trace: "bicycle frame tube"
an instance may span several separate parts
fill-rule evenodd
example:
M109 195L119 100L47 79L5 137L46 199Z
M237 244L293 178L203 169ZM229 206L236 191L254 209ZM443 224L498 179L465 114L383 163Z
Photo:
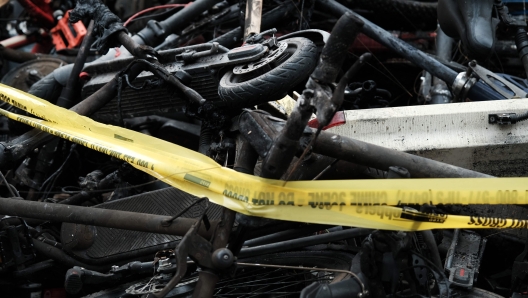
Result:
M357 14L353 14L364 22L361 32L374 40L399 54L416 65L444 81L451 88L457 77L458 73L421 51L406 43L383 29ZM479 81L467 92L467 97L475 101L504 99L504 96L495 91L484 83ZM346 12L354 12L341 4L333 0L317 0L316 4L323 11L327 11L339 17Z
M0 170L10 166L11 166L37 147L51 140L54 136L37 129L33 129L11 141L4 144L5 150L0 151ZM118 82L117 78L114 78L101 88L91 95L70 109L71 110L83 116L89 116L96 112L105 105L117 95ZM130 69L129 74L129 78L133 80L145 69L145 66L141 64L135 64Z
M398 166L406 168L414 178L491 178L491 176L411 154L367 143L343 136L323 131L316 140L313 145L313 152L338 159L382 170L387 170L392 166ZM240 117L239 124L239 128L243 136L248 140L261 156L265 156L279 132L284 128L286 122L275 119L271 120L269 115L250 111L246 111ZM309 143L312 137L308 133L302 137L305 138L305 143Z
M172 218L169 216L165 216L99 208L85 207L46 203L33 201L28 201L15 198L0 198L0 214L61 222L65 222L89 225L128 230L183 236L196 221L196 219L184 218L175 218L170 225L163 224ZM211 227L208 231L203 226L199 232L205 237L210 237L213 231L217 230L218 221L211 221Z

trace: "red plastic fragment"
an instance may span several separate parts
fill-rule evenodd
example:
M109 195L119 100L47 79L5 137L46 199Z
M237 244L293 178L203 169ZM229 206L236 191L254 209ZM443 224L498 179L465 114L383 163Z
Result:
M50 10L49 5L42 5L42 3L36 4L29 0L18 0L18 2L26 11L30 15L38 20L46 28L51 28L54 26L55 22Z
M85 72L81 72L79 75L79 79L87 81L91 79L91 75L89 73Z
M342 125L346 123L346 119L345 115L343 111L337 111L334 116L328 125L323 128L323 130L326 130L333 127ZM310 121L309 120L308 126L312 128L317 128L319 127L319 123L316 117L315 119L314 119Z

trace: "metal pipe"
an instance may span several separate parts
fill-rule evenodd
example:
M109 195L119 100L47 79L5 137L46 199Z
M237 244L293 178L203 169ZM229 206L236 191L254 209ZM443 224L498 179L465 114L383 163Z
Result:
M342 136L326 132L322 132L314 143L313 152L358 164L372 167L383 170L387 170L392 166L399 166L408 170L413 178L492 178L492 176L447 164L422 157L371 144Z
M18 278L22 277L26 277L40 271L48 269L54 267L56 262L53 260L47 260L32 265L29 267L19 270L13 272L13 276ZM39 240L35 240L35 242L37 241Z
M516 32L515 35L515 42L518 53L524 68L527 75L528 77L528 38L526 28L522 27L518 27Z
M422 68L441 79L450 87L452 86L458 73L452 70L443 64L419 50L401 40L390 33L362 17L356 14L364 23L362 29L362 33L394 51L421 68ZM467 93L467 97L474 101L493 100L504 99L504 96L494 90L482 82L478 81ZM316 0L316 6L321 10L332 14L339 17L348 11L353 11L333 0Z
M341 16L347 11L351 12L364 22L361 32L381 44L389 48L418 66L433 74L446 82L450 87L458 74L438 61L430 57L423 52L410 45L398 38L393 36L392 34L376 25L339 3L333 0L317 0L316 5L323 11L328 12L336 16Z
M436 53L437 57L448 62L451 60L451 54L454 43L454 39L446 35L438 25L437 29L436 44ZM446 83L442 80L435 76L432 81L433 85L433 89L431 91L431 104L441 104L448 103L452 101L452 95Z
M233 169L238 172L241 172L247 174L253 175L255 166L258 160L259 156L255 149L251 145L248 141L239 134L236 140L236 151L234 165Z
M168 216L113 210L98 208L85 207L46 203L9 198L0 198L0 214L14 216L25 217L52 221L63 222L97 226L127 230L182 236L187 232L196 221L196 219L184 218L177 218L168 226L162 224L168 221L173 217ZM216 228L218 221L211 221L211 227L208 231L202 224L199 233L204 237L210 237Z
M33 240L33 246L35 250L46 257L51 259L68 267L79 266L87 269L101 272L105 272L111 268L111 265L100 265L102 266L85 264L84 263L74 259L68 255L62 250L51 245L49 245L37 240Z
M32 130L7 143L0 143L5 149L0 151L0 169L10 168L14 164L24 157L30 152L41 145L51 140L54 136L52 135L37 129L32 129ZM96 112L104 106L117 95L118 82L117 78L114 78L101 88L91 95L70 109L71 110L83 116L89 116ZM137 63L130 68L129 73L129 78L132 80L136 78L145 68L144 64Z
M2 45L0 45L0 56L9 61L12 61L18 63L23 63L28 61L33 60L38 58L37 54L26 52L5 47Z
M94 39L93 28L94 30L94 20L91 20L87 29L87 33L84 38L77 54L77 57L69 77L66 85L56 103L56 105L67 108L73 107L74 103L73 99L78 88L79 76L81 72L84 67L87 57L90 51L91 44L93 43Z
M71 110L81 115L88 116L92 115L107 104L111 100L117 96L118 81L119 80L115 77L106 84L94 93L70 109ZM131 67L128 73L129 80L131 81L135 79L146 67L141 63L137 63Z
M353 228L347 230L306 237L270 244L247 248L243 248L237 257L240 259L260 255L295 249L304 247L314 245L356 237L370 234L372 231L371 229L357 228Z
M155 46L162 42L169 34L176 32L191 24L192 20L200 15L200 14L209 9L219 1L217 0L198 0L181 10L165 20L160 22L154 20L150 20L145 28L140 31L137 35L143 40L146 45Z
M253 239L245 241L243 246L247 247L251 247L263 245L273 243L290 239L298 238L304 236L329 228L331 226L325 225L321 225L317 224L315 225L307 225L298 229L293 229L279 232Z

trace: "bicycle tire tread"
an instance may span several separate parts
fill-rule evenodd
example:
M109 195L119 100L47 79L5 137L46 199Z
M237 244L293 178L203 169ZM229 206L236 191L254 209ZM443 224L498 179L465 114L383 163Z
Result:
M234 108L237 107L250 107L265 102L281 99L291 87L297 85L308 77L316 66L317 49L315 44L307 38L297 37L286 40L289 42L296 42L299 48L293 55L279 66L265 74L242 83L233 83L228 82L233 74L231 70L224 75L219 84L219 95L226 107Z

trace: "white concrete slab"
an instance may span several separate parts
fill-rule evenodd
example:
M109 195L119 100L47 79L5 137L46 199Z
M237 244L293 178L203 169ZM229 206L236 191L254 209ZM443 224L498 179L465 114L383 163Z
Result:
M505 113L515 113L519 114L528 111L528 99L505 100L480 102L457 103L441 105L431 105L345 111L347 124L332 128L328 131L363 141L402 151L408 152L447 163L498 176L528 176L528 121L521 122L511 125L488 124L488 114Z

